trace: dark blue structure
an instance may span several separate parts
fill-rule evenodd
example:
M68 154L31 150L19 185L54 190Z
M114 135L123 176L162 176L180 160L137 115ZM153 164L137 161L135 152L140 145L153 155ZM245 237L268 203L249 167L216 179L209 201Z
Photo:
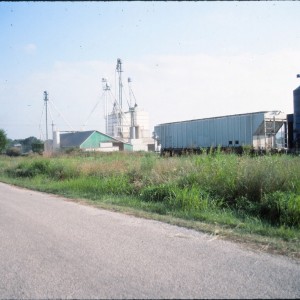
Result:
M288 114L287 117L287 145L288 149L293 149L294 147L294 145L293 140L294 140L293 135L293 118L294 120L293 116L295 115L291 114Z
M298 88L293 91L293 102L294 106L293 125L293 143L295 148L298 149L300 148L300 85Z

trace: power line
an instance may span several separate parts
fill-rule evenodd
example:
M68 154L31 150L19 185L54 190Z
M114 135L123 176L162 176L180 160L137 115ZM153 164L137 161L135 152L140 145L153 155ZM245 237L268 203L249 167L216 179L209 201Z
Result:
M95 106L94 106L85 122L84 121L83 127L83 129L86 125L89 119L93 113L96 109L103 97L105 93L105 92L104 90L100 98L97 102Z
M59 115L60 116L61 116L64 121L69 127L73 132L74 130L74 129L70 124L64 117L57 108L54 104L53 101L48 102L51 104Z

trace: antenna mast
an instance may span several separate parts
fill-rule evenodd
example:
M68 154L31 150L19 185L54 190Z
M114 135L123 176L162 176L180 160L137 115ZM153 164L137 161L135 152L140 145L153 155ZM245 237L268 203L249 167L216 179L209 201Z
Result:
M46 140L48 140L48 109L47 105L48 106L47 104L49 100L48 99L48 95L47 91L44 91L44 99L46 111Z
M108 83L106 78L102 78L102 88L103 86L105 100L104 101L104 109L105 113L104 111L105 119L105 126L106 134L108 134L108 111L107 96L107 92L110 91L110 87L109 83Z
M119 80L119 101L118 106L119 110L117 114L118 114L118 133L119 137L123 137L122 130L123 132L122 112L123 114L122 103L122 87L123 89L122 80L122 71L123 73L122 66L122 62L120 58L118 58L117 61L116 71L118 72Z
M122 111L122 86L123 88L122 81L122 71L123 73L122 66L122 62L120 58L118 58L117 61L116 71L118 72L119 78L119 106Z

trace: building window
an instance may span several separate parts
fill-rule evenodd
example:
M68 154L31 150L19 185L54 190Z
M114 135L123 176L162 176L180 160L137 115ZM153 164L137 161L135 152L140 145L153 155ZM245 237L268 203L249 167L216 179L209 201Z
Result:
M235 142L235 145L238 145L239 143L239 141L237 139Z

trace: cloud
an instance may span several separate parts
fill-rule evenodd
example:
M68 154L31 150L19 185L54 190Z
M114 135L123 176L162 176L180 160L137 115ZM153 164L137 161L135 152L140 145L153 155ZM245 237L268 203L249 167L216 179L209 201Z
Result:
M138 97L150 113L154 124L190 119L218 116L267 110L282 110L288 113L292 111L292 91L297 85L295 75L300 66L294 63L299 55L296 51L284 51L275 53L259 54L245 53L241 55L229 55L219 56L199 54L191 56L166 56L152 57L140 64L145 63L144 70L137 67L133 72L137 78L136 85Z
M241 55L226 55L222 56L210 55L200 53L192 56L175 56L171 55L159 56L149 56L133 60L123 60L124 71L122 75L125 92L127 92L127 77L132 78L132 87L139 107L144 109L149 113L151 128L160 123L177 121L267 110L280 110L291 114L293 101L292 91L299 85L296 76L300 68L298 61L299 53L295 51L286 50L279 52L260 54L245 53ZM104 132L104 104L101 96L103 92L101 80L104 76L111 82L113 92L115 88L115 71L116 63L108 63L103 61L64 62L60 61L54 64L52 69L46 72L36 72L16 86L11 102L11 106L16 106L14 99L24 100L31 105L32 114L30 119L36 129L21 135L25 137L36 134L43 106L43 91L48 90L49 98L59 110L60 114L52 108L52 116L58 129L63 130L70 130L61 115L70 123L75 130L81 130L94 106L98 103L97 109L93 113L84 129L96 129ZM20 114L16 117L22 124L22 118L27 119L27 114ZM123 102L127 104L125 96Z
M30 43L26 45L25 44L24 49L26 53L31 55L36 53L37 49L37 46L35 44L31 43Z

